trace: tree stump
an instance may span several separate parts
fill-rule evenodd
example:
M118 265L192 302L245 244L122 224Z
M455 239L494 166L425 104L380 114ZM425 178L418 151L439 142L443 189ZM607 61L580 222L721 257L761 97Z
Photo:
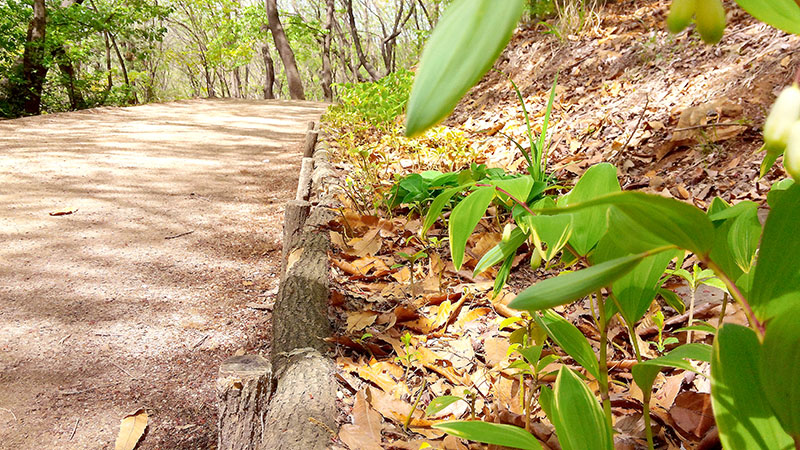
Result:
M265 417L272 388L272 373L270 361L258 355L244 355L229 358L221 365L216 383L218 407L218 450L256 450L262 437Z

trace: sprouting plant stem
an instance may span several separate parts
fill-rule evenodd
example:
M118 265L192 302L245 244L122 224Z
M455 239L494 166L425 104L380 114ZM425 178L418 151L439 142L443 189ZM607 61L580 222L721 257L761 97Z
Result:
M726 312L727 302L728 304L729 294L725 291L723 299L719 318L718 323L718 329L722 326Z
M800 450L800 435L794 435L793 437L795 445L795 449L798 450ZM799 73L800 75L800 72L798 72Z
M534 211L523 201L515 197L511 194L505 190L499 187L489 184L476 184L475 187L495 187L496 190L508 196L512 200L519 205L528 212L533 215L535 215Z
M598 323L600 335L599 356L598 355L599 369L599 377L600 375L599 385L603 408L608 425L611 430L613 423L609 392L607 354L607 337L608 325L605 310L605 303L601 292L599 289L596 294L598 313Z
M408 428L412 420L414 411L416 410L421 398L422 394L427 386L427 380L423 378L423 385L419 390L416 396L415 400L409 413L404 423L403 430L408 432Z
M764 324L758 320L751 306L739 288L717 264L710 260L708 260L703 262L705 262L711 270L713 270L718 277L725 285L734 300L744 309L751 327L755 330L760 340L763 340L765 329Z
M694 305L695 307L696 293L697 287L693 283L691 293L689 310L688 327L690 327L693 325ZM687 343L692 343L692 330L687 331Z
M643 416L645 432L649 450L654 450L654 441L651 422L650 411L650 404L652 393L650 389L646 391L642 391L643 397ZM625 322L634 351L637 362L641 364L642 360L641 351L635 329L634 324Z
M530 175L536 180L540 180L541 175L540 158L539 154L540 149L536 148L528 112L521 92L516 84L510 76L507 77L509 79L521 105L525 122L526 122L527 136L529 140L531 151L536 153L534 155L535 163L532 159L529 153L522 150L527 162L528 162Z

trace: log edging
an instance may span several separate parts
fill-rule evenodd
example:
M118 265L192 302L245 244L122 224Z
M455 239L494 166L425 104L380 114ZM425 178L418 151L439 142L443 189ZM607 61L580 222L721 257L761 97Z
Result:
M270 359L267 363L270 377L269 388L256 391L249 387L254 383L241 381L243 374L231 373L229 360L223 363L218 380L219 425L218 448L228 450L264 450L327 449L336 437L337 422L335 365L329 354L329 344L324 340L332 334L327 307L330 292L328 251L330 244L329 234L319 228L336 216L326 205L330 200L330 179L335 176L323 139L318 139L318 128L310 123L304 146L304 155L312 154L313 158L304 158L295 200L288 202L285 211L280 285L272 317L273 339ZM244 399L253 404L242 404Z

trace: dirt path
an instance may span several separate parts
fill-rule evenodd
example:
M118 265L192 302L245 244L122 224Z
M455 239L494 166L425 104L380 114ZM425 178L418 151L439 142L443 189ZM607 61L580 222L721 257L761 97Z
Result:
M140 448L210 448L215 440L214 378L219 361L240 349L265 350L263 337L269 332L269 312L247 308L248 302L271 303L276 292L283 203L295 194L301 140L308 121L317 119L325 106L315 103L203 100L120 108L108 108L0 122L0 449L89 449L112 448L121 417L143 406L151 415L149 430ZM51 216L57 210L76 210L71 215Z

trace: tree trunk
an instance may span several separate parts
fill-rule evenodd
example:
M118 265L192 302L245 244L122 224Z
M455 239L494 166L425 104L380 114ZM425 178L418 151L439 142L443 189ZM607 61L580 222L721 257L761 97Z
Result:
M373 81L378 81L380 77L373 67L369 63L363 50L356 26L355 18L353 8L352 0L344 0L347 12L349 26L360 65L363 66Z
M275 80L274 64L270 54L268 43L264 43L261 49L265 65L265 79L263 91L263 95L264 99L274 99L275 97L273 87Z
M76 85L76 80L75 69L63 45L61 45L52 50L52 54L60 69L64 86L67 92L70 102L70 109L77 110L86 108L86 103L80 90Z
M331 58L330 54L333 35L333 27L335 4L335 0L326 0L326 11L325 34L323 39L322 68L321 82L323 91L324 99L330 103L333 99L333 93L331 87L332 81Z
M296 64L295 57L280 21L277 5L277 0L265 0L270 30L277 49L283 63L287 79L291 99L297 99L304 100L305 96L299 72Z
M115 38L112 33L108 33L113 48L117 56L123 74L123 78L125 83L129 88L132 95L132 99L133 104L138 104L138 99L133 87L130 82L125 61L120 51Z
M12 111L12 114L21 114L32 115L39 114L41 110L41 96L43 84L47 74L48 69L44 64L47 11L44 0L34 0L33 5L34 14L27 31L27 37L21 64L21 79L9 82L9 103L13 104L16 111Z

